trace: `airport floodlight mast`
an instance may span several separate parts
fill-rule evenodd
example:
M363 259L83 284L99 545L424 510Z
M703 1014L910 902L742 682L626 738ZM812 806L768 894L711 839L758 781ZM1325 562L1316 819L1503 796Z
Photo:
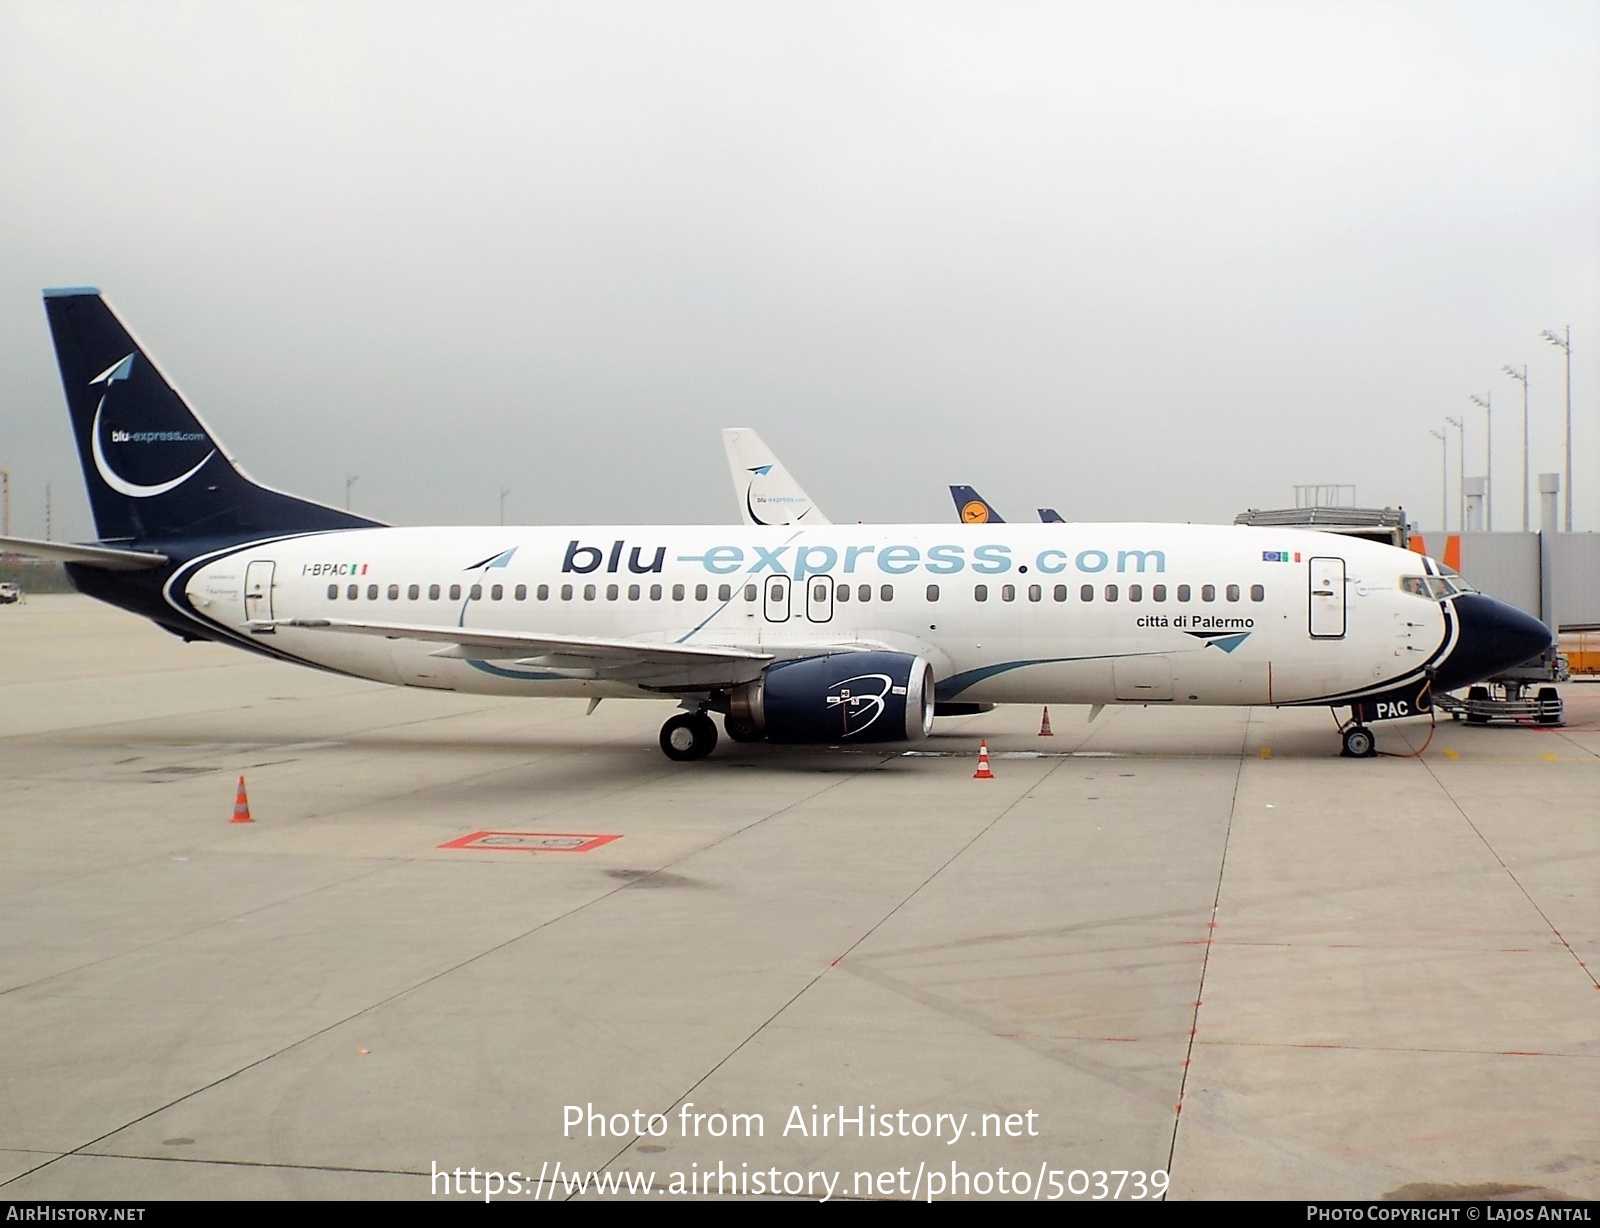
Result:
M355 482L359 481L359 475L347 475L345 482L345 489L346 511L351 511L351 489Z
M1492 394L1487 394L1482 398L1472 393L1468 399L1486 410L1486 467L1484 501L1484 530L1493 532L1492 499L1492 411L1491 404Z
M509 488L501 487L499 493L499 521L500 525L504 526L506 522L505 515L505 504L506 498L510 492Z
M1558 336L1550 329L1543 330L1542 337L1564 351L1565 359L1566 414L1565 419L1565 494L1564 507L1565 531L1573 532L1572 453L1571 361L1570 329L1569 325L1564 327L1563 335Z
M0 466L0 537L10 537L10 521L9 504L10 500L9 483L9 470Z
M1464 532L1466 527L1465 504L1465 470L1464 423L1463 419L1447 416L1445 420L1448 425L1454 427L1458 433L1458 452L1459 470L1458 493L1458 529Z
M1447 435L1442 431L1430 429L1430 434L1441 442L1441 532L1447 532L1448 528L1448 444Z
M1523 434L1522 509L1522 529L1526 534L1530 529L1530 489L1529 444L1528 378L1526 365L1519 371L1507 364L1503 368L1504 373L1520 382L1524 390Z

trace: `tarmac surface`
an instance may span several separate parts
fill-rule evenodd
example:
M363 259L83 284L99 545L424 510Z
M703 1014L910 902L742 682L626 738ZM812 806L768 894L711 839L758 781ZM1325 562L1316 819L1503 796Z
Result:
M519 1173L520 1199L569 1199L587 1173L629 1174L661 1198L710 1172L814 1197L910 1197L1078 1192L1152 1193L1167 1171L1171 1198L1376 1198L1508 1187L1600 1198L1600 683L1565 685L1569 726L1555 731L1440 723L1422 756L1343 760L1328 712L1256 710L1051 709L1054 737L1039 738L1036 707L944 721L918 754L722 744L708 761L674 765L655 746L667 703L506 700L386 688L178 639L76 595L0 608L0 1199L423 1198L444 1191L434 1172ZM1430 731L1418 720L1377 727L1380 750L1411 755ZM972 779L980 736L993 752L995 780ZM230 823L241 772L254 823Z

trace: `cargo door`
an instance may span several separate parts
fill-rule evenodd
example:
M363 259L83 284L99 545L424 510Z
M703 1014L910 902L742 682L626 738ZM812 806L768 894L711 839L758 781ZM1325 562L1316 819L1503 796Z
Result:
M1170 701L1173 697L1173 682L1170 658L1162 656L1140 656L1115 659L1113 663L1114 697L1119 702L1151 702Z

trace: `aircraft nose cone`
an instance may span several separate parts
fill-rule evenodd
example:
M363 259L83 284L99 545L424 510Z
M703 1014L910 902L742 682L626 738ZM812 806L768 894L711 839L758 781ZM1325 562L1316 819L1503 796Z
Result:
M1460 628L1456 646L1438 670L1433 688L1438 691L1453 690L1532 660L1552 645L1553 638L1548 628L1536 619L1513 606L1483 595L1468 593L1456 597L1453 604Z

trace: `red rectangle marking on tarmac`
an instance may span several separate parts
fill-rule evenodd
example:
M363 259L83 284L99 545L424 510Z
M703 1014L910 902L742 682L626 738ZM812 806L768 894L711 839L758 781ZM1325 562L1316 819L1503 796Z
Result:
M471 849L493 851L557 852L582 853L619 839L621 835L535 832L478 831L438 846L439 849Z

